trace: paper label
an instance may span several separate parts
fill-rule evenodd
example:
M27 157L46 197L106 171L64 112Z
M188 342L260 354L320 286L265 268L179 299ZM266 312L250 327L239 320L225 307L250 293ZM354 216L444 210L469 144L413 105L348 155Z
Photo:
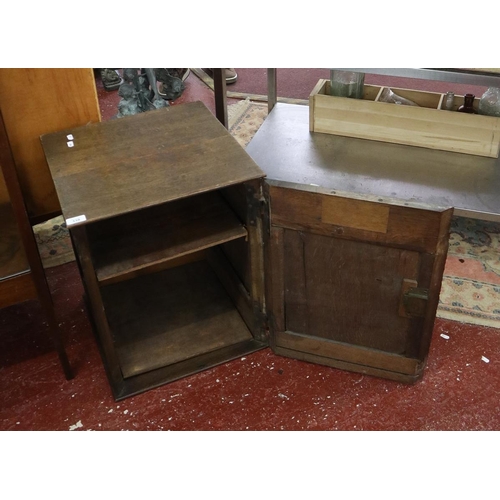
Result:
M77 223L83 222L87 220L85 215L81 215L79 216L73 217L66 220L66 225L68 226L73 225Z

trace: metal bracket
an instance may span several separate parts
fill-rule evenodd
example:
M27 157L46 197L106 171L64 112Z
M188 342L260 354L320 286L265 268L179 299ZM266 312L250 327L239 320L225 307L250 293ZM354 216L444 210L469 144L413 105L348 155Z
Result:
M255 190L253 186L247 185L246 190L247 210L248 216L247 223L252 226L256 225L258 218L265 218L267 209L267 205L266 201L262 195Z
M418 287L418 283L414 280L405 279L402 286L399 312L401 316L408 317L423 317L425 316L429 295L428 297L429 289Z

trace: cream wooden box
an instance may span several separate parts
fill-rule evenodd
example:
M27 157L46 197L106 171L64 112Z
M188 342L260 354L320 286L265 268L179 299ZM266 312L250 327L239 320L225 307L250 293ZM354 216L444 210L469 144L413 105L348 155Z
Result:
M382 102L378 100L384 88L379 86L365 85L363 100L330 96L330 80L321 79L315 87L309 97L310 117L310 131L402 144L489 157L498 158L500 149L500 118L459 113L442 109L445 94L390 87L394 93L411 100L420 106L408 106ZM455 111L463 102L463 96L455 96L454 107ZM476 107L480 99L476 99Z

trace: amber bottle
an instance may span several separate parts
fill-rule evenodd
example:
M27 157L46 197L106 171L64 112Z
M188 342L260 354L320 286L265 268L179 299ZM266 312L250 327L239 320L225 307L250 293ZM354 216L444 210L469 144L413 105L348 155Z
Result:
M466 94L464 97L464 104L460 106L457 110L459 112L474 114L478 112L473 108L473 103L475 98L475 94Z

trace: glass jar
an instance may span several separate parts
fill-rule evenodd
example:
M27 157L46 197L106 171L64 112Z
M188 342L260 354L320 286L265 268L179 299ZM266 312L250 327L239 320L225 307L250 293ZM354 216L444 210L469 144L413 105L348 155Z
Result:
M482 96L479 101L479 107L478 105L479 114L500 117L500 89L495 87L490 87Z
M365 74L363 73L335 70L331 70L330 89L330 93L332 96L353 98L362 99L364 91L364 82Z
M451 91L450 91L446 93L444 100L443 109L451 111L453 109L455 93Z

